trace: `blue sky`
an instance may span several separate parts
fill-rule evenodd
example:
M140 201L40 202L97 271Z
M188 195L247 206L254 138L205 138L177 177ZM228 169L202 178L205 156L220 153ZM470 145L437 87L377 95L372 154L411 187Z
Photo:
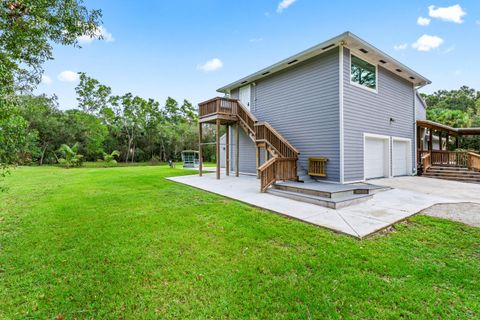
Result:
M39 85L36 93L58 94L62 110L76 107L75 90L76 80L69 71L82 71L110 86L115 94L131 93L147 98L153 98L163 102L169 95L178 100L186 98L195 103L215 96L217 88L348 30L354 33L428 78L434 83L421 90L429 93L439 89L453 89L465 84L480 90L480 64L476 61L480 50L480 1L426 1L420 0L384 1L256 0L227 1L213 0L156 0L136 1L114 0L85 0L88 8L102 8L105 40L82 43L82 49L56 46L54 50L55 60L45 64L45 82Z

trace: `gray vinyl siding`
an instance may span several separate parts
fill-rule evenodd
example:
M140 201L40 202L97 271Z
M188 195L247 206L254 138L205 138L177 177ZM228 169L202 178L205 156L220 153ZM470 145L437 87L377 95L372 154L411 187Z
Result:
M426 120L426 111L424 103L421 100L418 96L419 95L415 95L416 114L416 119L419 120Z
M299 167L306 169L309 157L325 157L329 159L327 166L327 180L339 181L340 173L339 112L339 49L333 49L323 54L305 61L284 71L258 81L252 88L252 111L259 121L267 121L300 152Z
M250 139L242 128L239 128L239 170L241 173L256 174L256 153L255 146L254 142ZM235 172L236 168L236 133L235 126L230 126L230 143L229 147L230 159L230 168L231 172ZM221 138L221 156L220 160L222 169L225 168L226 158L226 148L225 143L226 137L224 134ZM260 153L261 165L264 161L265 157L264 151L262 149Z
M345 182L364 180L364 133L391 136L411 139L412 169L416 165L414 160L415 154L415 119L414 98L415 92L412 84L378 65L377 87L378 93L371 92L350 84L350 52L345 47L344 52L343 89L344 93L343 107L344 127L344 174ZM395 119L392 123L389 118Z

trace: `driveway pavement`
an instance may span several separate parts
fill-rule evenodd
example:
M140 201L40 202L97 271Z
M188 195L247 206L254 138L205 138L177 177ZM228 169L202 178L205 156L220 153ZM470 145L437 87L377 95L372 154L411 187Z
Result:
M215 179L215 174L206 174L202 177L195 175L169 178L169 180L181 183L234 199L292 218L323 227L359 238L363 238L434 205L440 203L479 202L480 185L475 185L418 177L407 177L373 180L373 184L387 186L395 189L378 193L370 200L344 208L335 210L311 204L259 192L259 182L255 177L243 175L238 177L222 175L220 180Z

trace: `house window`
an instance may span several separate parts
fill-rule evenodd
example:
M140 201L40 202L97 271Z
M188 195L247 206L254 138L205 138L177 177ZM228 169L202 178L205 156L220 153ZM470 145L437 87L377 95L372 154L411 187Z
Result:
M373 65L353 55L351 57L351 82L358 85L365 87L372 90L377 90L377 73L376 66Z

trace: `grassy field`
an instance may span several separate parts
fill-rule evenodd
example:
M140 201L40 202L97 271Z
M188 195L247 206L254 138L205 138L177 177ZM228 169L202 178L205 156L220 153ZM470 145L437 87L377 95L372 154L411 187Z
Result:
M471 319L480 317L480 230L453 222L420 216L395 226L396 231L361 241L263 211L211 194L165 180L167 176L193 173L163 166L66 169L52 167L20 168L7 178L8 191L0 196L0 319L7 319L145 319L160 318L183 319L219 318L280 319L384 319L388 318Z

